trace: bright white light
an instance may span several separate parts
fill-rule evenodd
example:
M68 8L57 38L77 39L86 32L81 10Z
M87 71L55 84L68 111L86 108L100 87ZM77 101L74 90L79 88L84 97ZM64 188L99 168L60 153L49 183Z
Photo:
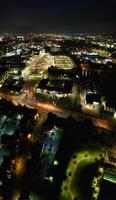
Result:
M51 175L49 178L50 182L53 182L53 177Z
M54 160L54 165L58 165L58 161L56 160Z
M114 112L114 117L116 120L116 112Z
M99 105L99 102L93 102L93 105Z

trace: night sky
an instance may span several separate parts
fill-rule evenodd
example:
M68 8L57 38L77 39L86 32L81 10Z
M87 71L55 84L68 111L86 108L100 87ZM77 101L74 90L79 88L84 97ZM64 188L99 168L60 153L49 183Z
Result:
M116 0L2 0L0 3L0 33L6 33L4 32L13 33L26 33L30 32L47 33L105 33L116 33Z

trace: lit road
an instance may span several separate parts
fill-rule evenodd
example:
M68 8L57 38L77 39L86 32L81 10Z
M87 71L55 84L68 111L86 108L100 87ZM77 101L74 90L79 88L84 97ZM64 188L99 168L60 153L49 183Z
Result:
M11 200L18 200L20 196L20 191L19 190L15 190L11 198Z
M25 170L25 166L27 158L26 159L26 155L25 158L23 155L22 157L16 158L16 169L15 173L17 177L21 177L23 174Z
M15 185L10 199L13 200L18 200L20 196L21 192L21 181L25 171L26 163L28 157L26 155L24 156L16 157L15 160L15 170L13 172L16 176L16 183Z
M90 119L95 127L102 128L100 129L105 129L109 131L116 130L116 120L112 118L110 118L110 120L104 117L105 118L97 118L96 116L88 115L90 114L80 112L72 111L69 109L62 108L59 106L55 105L51 103L38 102L37 100L31 98L31 99L26 98L22 98L19 96L12 96L8 94L1 91L0 92L0 97L4 98L8 100L11 100L13 103L14 104L18 106L19 105L25 106L32 109L36 109L41 113L46 113L46 114L50 112L60 115L67 115L67 116L71 115L75 118L81 117Z

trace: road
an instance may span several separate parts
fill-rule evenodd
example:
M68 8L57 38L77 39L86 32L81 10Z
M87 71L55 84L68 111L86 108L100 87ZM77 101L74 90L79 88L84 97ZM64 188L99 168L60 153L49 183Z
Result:
M89 115L88 113L84 113L77 111L73 111L70 109L66 109L61 107L57 105L51 104L53 103L40 102L33 98L29 98L25 96L25 97L21 98L21 96L16 96L10 95L6 92L0 91L0 97L7 99L7 100L11 100L13 103L14 104L18 106L19 105L25 106L32 109L36 109L41 113L47 113L51 112L55 114L61 115L65 115L64 114L68 116L72 115L75 119L79 117L82 118L86 118L91 120L93 124L93 126L97 127L101 129L106 129L108 131L115 131L116 129L116 120L112 118L110 120L104 117L99 118L95 116Z

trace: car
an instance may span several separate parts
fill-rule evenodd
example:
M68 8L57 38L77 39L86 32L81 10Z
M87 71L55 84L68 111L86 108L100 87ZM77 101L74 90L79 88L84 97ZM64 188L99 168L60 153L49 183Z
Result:
M8 170L7 169L6 174L7 179L11 179L12 178L12 174L10 170Z

